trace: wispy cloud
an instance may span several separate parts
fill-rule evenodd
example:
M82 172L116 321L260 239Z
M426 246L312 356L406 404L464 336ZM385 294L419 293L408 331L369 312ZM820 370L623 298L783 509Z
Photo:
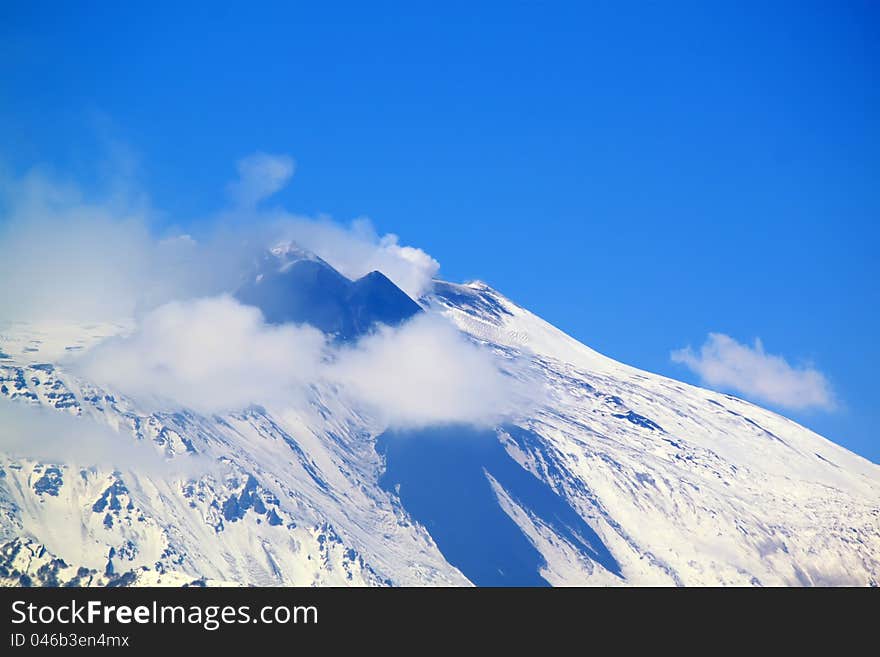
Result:
M229 192L235 202L240 206L251 207L281 190L288 184L295 172L295 164L292 158L286 155L275 155L264 153L255 153L237 161L238 179L229 184Z
M729 336L719 333L710 333L698 353L689 347L671 352L671 359L686 366L699 376L703 384L715 388L734 391L756 400L795 410L814 409L833 410L836 405L834 395L826 377L812 366L792 366L782 356L766 353L760 339L756 339L753 346L740 343Z
M386 327L361 339L355 346L340 349L326 369L326 379L341 388L358 406L366 409L385 425L397 428L417 428L437 424L460 423L489 426L529 411L542 397L542 390L525 376L518 362L503 360L463 337L447 319L430 313L422 313L398 328Z
M0 395L0 453L9 458L28 458L43 461L85 466L102 466L126 471L147 472L157 476L196 476L212 470L215 466L205 457L188 455L169 460L164 458L149 444L132 440L131 435L125 435L87 416L77 417L45 407L11 401Z
M369 219L360 218L346 226L324 219L316 220L288 215L278 217L278 229L280 233L321 257L344 275L354 280L375 270L379 270L410 296L416 299L430 291L433 279L439 271L440 264L426 252L416 247L400 245L398 236L394 234L378 235Z
M285 409L307 403L313 384L332 386L345 399L386 427L407 428L449 423L489 425L523 411L538 395L506 370L516 370L516 364L498 359L489 351L468 341L442 316L424 313L397 328L386 327L350 346L338 347L319 331L307 326L265 324L259 310L239 303L230 297L223 296L186 302L171 302L145 315L134 334L109 340L68 362L68 367L83 377L133 398L141 405L154 410L171 410L186 407L205 413L223 413L256 404Z
M379 235L366 218L344 225L323 217L303 217L279 208L261 209L255 204L288 184L293 174L293 159L257 153L238 162L239 177L231 186L236 203L202 222L199 234L170 233L158 226L174 225L174 218L157 214L134 180L114 181L103 194L86 194L75 185L36 171L18 177L0 176L0 312L0 320L67 319L90 321L126 319L172 301L217 295L234 290L259 251L291 239L320 256L351 279L378 269L415 299L429 290L440 264L423 250L402 244L395 234Z
M306 326L265 324L258 308L246 306L227 296L170 302L146 314L132 334L106 340L78 358L71 358L70 367L85 378L132 397L145 407L160 410L188 407L204 413L238 410L251 404L294 403L300 400L302 391L319 373L325 337L319 330Z
M131 397L152 410L187 407L207 413L239 409L254 404L294 407L310 394L313 383L333 386L356 407L388 426L413 427L442 423L490 424L524 409L525 399L538 397L534 390L525 395L521 377L507 375L515 365L466 340L445 318L427 313L398 327L382 329L354 345L339 347L315 329L303 325L268 326L257 309L240 304L230 296L247 274L256 254L283 241L293 241L315 253L352 280L375 270L382 272L415 299L429 290L440 264L422 249L402 244L395 234L380 235L366 218L347 224L295 215L279 207L263 208L258 204L289 183L295 168L290 157L258 153L238 161L238 178L228 187L235 203L212 218L200 235L157 233L157 224L173 224L173 217L157 222L144 194L118 192L137 189L133 183L118 185L105 197L88 197L75 187L38 174L0 181L0 320L134 320L131 334L106 341L65 364L84 377Z
M133 186L115 184L104 195L87 195L75 185L49 177L45 173L31 172L21 177L0 179L0 304L0 320L71 320L94 321L125 319L173 299L214 294L233 286L240 277L239 267L246 261L241 237L212 236L202 244L183 234L163 234L155 229L155 213L140 193L123 193L120 188Z

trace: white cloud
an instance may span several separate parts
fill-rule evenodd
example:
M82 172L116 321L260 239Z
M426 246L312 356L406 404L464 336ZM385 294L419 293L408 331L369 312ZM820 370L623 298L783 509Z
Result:
M284 155L275 155L264 153L254 153L238 161L237 166L239 178L229 185L230 194L237 204L244 207L252 207L281 190L288 184L295 172L295 163L291 157Z
M527 395L527 386L501 369L517 367L515 363L503 363L484 348L466 340L448 321L439 316L425 313L414 318L399 328L385 328L361 339L355 346L342 349L327 370L327 378L342 387L343 391L385 424L397 428L416 428L435 424L464 423L478 425L492 425L526 410L537 395Z
M278 220L278 230L281 237L295 242L313 252L350 279L357 279L375 270L380 271L411 297L417 299L429 291L440 266L436 260L419 248L399 245L398 235L390 234L379 236L368 219L358 219L347 227L325 219L311 219L299 217L286 216Z
M697 354L689 347L671 352L671 360L683 364L699 375L702 382L711 387L732 390L761 401L792 409L803 409L816 408L830 410L835 407L835 400L829 383L823 374L811 366L792 367L783 357L766 353L760 340L756 339L753 347L743 344L724 334L711 333Z
M150 445L134 441L131 435L125 435L87 416L77 417L45 407L10 401L0 396L0 451L8 458L28 458L41 461L86 466L101 466L123 470L135 470L140 473L194 476L211 470L214 466L204 458L196 456L185 456L170 460L164 458Z
M238 162L239 178L230 188L237 205L209 219L203 235L157 235L155 213L130 181L115 185L107 196L88 197L75 187L33 172L19 179L0 179L0 320L136 320L134 333L106 341L67 364L87 378L133 397L154 409L185 406L203 412L220 412L253 404L297 405L315 382L337 387L357 408L365 408L380 421L404 427L450 422L490 423L515 411L526 396L517 377L504 374L513 365L470 343L440 317L422 316L399 327L383 329L352 347L342 348L329 344L321 333L309 327L267 325L256 309L243 306L224 294L233 293L259 252L289 239L317 254L352 280L377 269L416 299L429 290L440 264L421 249L401 244L395 234L379 235L366 218L344 226L325 219L301 218L280 209L262 210L256 205L288 183L294 171L293 159L257 153Z
M39 318L55 315L85 319L99 319L133 312L139 295L135 293L133 283L149 266L150 252L143 247L149 243L142 215L134 210L86 203L76 189L50 183L40 176L33 174L4 189L10 215L0 226L0 317L8 319Z
M379 236L367 220L359 220L346 227L326 219L301 218L278 209L267 211L240 205L207 219L200 235L162 234L156 226L170 224L168 216L161 221L132 182L114 183L107 195L86 195L76 187L35 171L19 178L0 177L0 320L70 319L88 321L117 321L145 312L166 302L234 292L257 252L291 239L310 249L352 279L378 269L416 299L428 290L439 268L437 261L419 248L401 245L394 234ZM293 164L275 156L255 155L241 161L242 176L235 189L251 200L288 182Z
M39 173L31 173L19 179L0 181L0 205L4 209L0 221L0 320L32 320L55 319L93 321L125 319L175 298L214 294L233 286L239 275L229 263L241 263L243 248L227 238L214 240L210 245L200 245L188 236L155 237L153 229L153 214L147 205L114 192L102 199L86 198L76 187L53 180Z
M245 306L226 296L187 302L172 302L146 315L132 335L108 340L68 363L68 367L92 381L133 398L146 407L167 410L186 407L205 413L225 412L256 404L279 408L297 408L307 401L313 383L335 387L353 407L366 412L384 426L408 428L447 423L489 425L522 411L531 397L524 382L501 371L516 368L516 364L503 361L464 338L445 318L425 313L396 328L385 327L352 346L334 346L317 329L292 325L274 326L266 324L256 308Z
M71 362L71 366L84 377L134 398L147 407L161 409L187 407L206 413L240 409L251 404L289 403L297 400L306 386L318 376L326 337L318 330L307 326L274 326L265 324L259 310L239 303L230 297L223 296L187 302L170 302L145 315L136 331L129 336L109 339Z

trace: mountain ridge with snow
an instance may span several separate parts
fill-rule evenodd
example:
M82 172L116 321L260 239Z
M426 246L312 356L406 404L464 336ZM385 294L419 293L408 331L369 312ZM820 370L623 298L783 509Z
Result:
M0 330L0 404L61 415L80 426L111 428L122 442L147 448L169 468L118 469L80 456L68 462L0 449L0 581L12 585L516 585L877 585L880 581L880 467L785 418L737 398L641 371L600 355L478 281L464 285L435 281L433 291L413 305L449 320L468 341L519 367L509 374L539 381L546 394L528 414L486 429L460 425L391 431L324 383L311 386L307 401L295 408L256 406L220 414L157 411L79 377L67 367L71 358L128 329L121 325L13 324ZM354 341L374 324L373 319L343 333Z

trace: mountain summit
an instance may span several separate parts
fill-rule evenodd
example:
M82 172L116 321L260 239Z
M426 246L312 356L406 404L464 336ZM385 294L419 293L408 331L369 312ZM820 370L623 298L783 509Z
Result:
M290 242L265 252L248 279L234 294L242 303L258 307L268 322L278 324L291 322L309 324L343 341L356 339L367 332L378 323L395 326L421 311L421 307L382 273L375 270L354 281L348 279L322 259Z

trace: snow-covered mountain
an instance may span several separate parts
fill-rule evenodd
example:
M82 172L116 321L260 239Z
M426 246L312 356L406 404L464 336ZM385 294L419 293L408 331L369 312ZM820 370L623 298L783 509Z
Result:
M741 400L622 365L586 347L480 282L460 285L437 281L432 293L415 303L378 272L352 282L321 260L288 246L268 255L236 293L240 300L259 307L270 322L309 322L343 340L354 340L379 323L400 323L423 310L445 315L470 339L504 359L517 359L548 391L536 410L489 430L451 424L418 430L386 431L327 385L312 385L307 403L279 410L255 406L222 415L149 411L119 393L74 376L65 365L72 353L85 352L105 338L128 330L125 325L11 324L0 331L0 403L17 408L38 407L120 430L119 439L154 451L169 467L120 470L89 463L57 462L0 453L0 580L6 584L61 585L487 585L877 585L880 580L880 467L785 418ZM197 471L182 467L195 455L210 467Z
M309 324L342 340L352 340L364 334L375 324L397 325L419 312L422 308L380 272L374 271L354 281L349 280L320 258L294 244L286 243L266 252L236 291L236 297L244 303L259 308L267 321L277 324L292 322Z

